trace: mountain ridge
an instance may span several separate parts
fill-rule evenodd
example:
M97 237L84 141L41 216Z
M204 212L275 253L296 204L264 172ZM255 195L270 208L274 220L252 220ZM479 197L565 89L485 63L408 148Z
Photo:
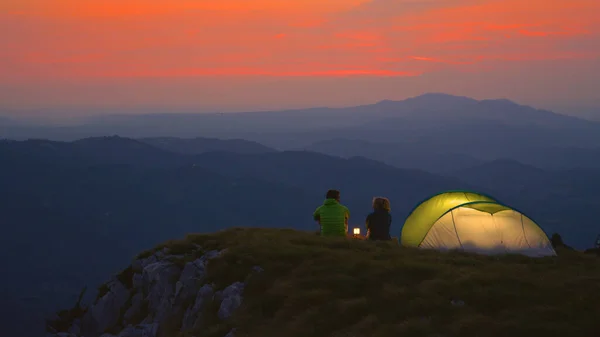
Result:
M263 145L257 142L249 141L242 139L222 139L202 137L188 138L164 137L158 137L154 138L145 138L139 139L140 141L165 150L182 154L199 154L207 152L220 151L251 154L255 154L267 152L276 152L277 150Z
M574 247L588 246L596 234L597 205L600 201L600 170L559 171L542 180L523 179L508 185L506 178L493 179L488 187L481 186L469 175L449 177L416 169L402 169L370 159L353 156L345 158L307 151L281 151L253 154L216 151L193 155L183 155L161 150L135 140L118 137L99 137L70 143L41 140L0 142L0 184L3 188L0 194L0 223L5 230L0 239L0 254L17 256L5 263L5 272L19 277L1 279L0 296L13 302L13 296L24 292L40 299L36 304L24 304L18 312L47 312L47 305L61 305L70 298L76 298L79 284L95 283L106 273L119 267L127 257L168 237L177 237L193 231L213 232L231 226L272 227L288 227L304 230L317 230L311 214L323 201L325 191L334 187L342 192L342 202L351 209L351 226L361 225L371 209L372 197L382 195L391 199L394 218L390 232L398 234L408 212L420 201L444 190L469 189L492 195L531 216L549 233L558 232ZM29 337L22 329L13 324L15 337ZM10 330L13 319L1 323ZM98 256L97 252L108 246L109 250ZM47 280L47 284L39 284L39 277ZM40 318L30 313L32 321ZM522 192L515 194L513 186Z
M147 123L158 122L166 118L172 119L181 119L191 123L195 119L220 119L229 121L233 118L241 118L256 117L261 115L271 118L282 118L297 114L313 116L325 113L331 113L335 115L347 115L351 113L362 113L372 108L380 114L382 110L376 108L395 109L410 107L423 108L427 110L438 110L454 106L463 107L485 106L489 105L494 106L500 105L520 108L531 113L537 111L543 116L558 116L569 120L600 125L600 122L595 121L542 109L538 109L528 105L520 104L506 98L477 100L472 98L441 93L426 93L401 100L393 100L385 99L372 103L343 107L318 107L275 110L259 110L239 112L218 113L214 112L196 113L157 113L135 114L108 114L89 117L87 122L79 126L99 124L114 123L120 124L139 120Z

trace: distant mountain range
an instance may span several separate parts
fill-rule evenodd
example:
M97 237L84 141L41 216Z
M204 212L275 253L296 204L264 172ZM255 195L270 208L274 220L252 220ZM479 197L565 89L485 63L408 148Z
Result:
M594 130L600 127L600 123L555 113L517 104L508 100L484 100L480 101L464 97L433 93L419 96L401 101L382 101L374 104L343 108L318 108L259 112L190 114L172 113L137 115L107 115L91 118L85 124L74 127L58 127L12 130L2 131L15 133L6 138L40 138L55 139L51 136L75 139L113 134L136 138L155 137L233 137L237 134L245 136L258 133L280 134L292 132L298 136L308 131L331 131L349 128L366 128L411 129L415 127L422 129L428 129L451 125L479 125L491 122L507 126Z
M485 163L485 160L457 152L437 150L439 151L424 151L418 147L413 145L401 143L382 142L378 143L364 140L340 138L316 142L308 146L299 148L308 151L317 152L347 158L356 156L360 156L377 160L398 167L420 169L436 173L443 173L462 168L466 168Z
M299 149L343 157L362 156L387 163L394 166L404 168L415 168L437 173L447 173L457 169L466 168L492 161L509 159L545 169L558 170L577 168L600 168L600 147L594 148L565 147L556 145L552 146L539 145L530 147L525 139L522 143L507 141L493 143L493 141L477 139L472 145L467 144L450 148L440 144L444 141L439 138L439 146L432 144L426 145L422 143L418 144L385 142L374 142L356 139L337 138L318 142L299 148Z
M430 94L399 102L385 101L372 105L339 109L320 108L277 112L258 112L246 114L107 116L83 126L38 128L0 124L0 138L18 139L0 141L0 227L0 254L16 257L7 261L4 269L11 277L0 280L0 297L7 303L18 303L10 315L0 317L1 324L15 327L13 337L34 335L32 331L22 331L14 324L33 312L51 312L57 306L69 306L64 300L74 299L83 284L100 284L102 277L118 269L127 258L156 243L194 231L212 231L232 226L288 227L317 230L310 215L321 202L327 189L336 187L342 191L342 200L351 210L351 225L363 224L373 196L383 195L392 199L393 233L399 233L403 220L419 201L442 190L467 189L489 193L535 219L548 234L559 232L568 245L587 249L600 231L596 213L600 202L600 124L514 104L504 100L478 101L463 97ZM14 296L28 292L28 299Z
M327 189L338 188L342 193L342 201L351 209L351 226L362 225L373 196L384 195L392 199L393 233L399 233L404 219L416 204L428 196L444 190L466 189L486 192L531 216L550 234L558 231L568 244L580 248L589 247L599 232L596 213L600 202L600 169L548 171L510 160L501 160L452 169L442 176L415 169L403 169L362 157L341 158L307 151L277 151L241 140L236 142L168 139L168 150L150 145L147 141L116 137L98 137L69 142L41 140L0 142L0 215L0 225L4 234L0 237L0 254L14 257L5 262L4 271L13 277L1 279L0 295L6 303L15 303L13 310L1 319L4 326L13 326L16 337L34 334L15 325L27 315L41 323L43 317L32 314L52 312L56 306L69 306L83 285L101 283L104 276L120 268L127 258L152 245L189 232L209 232L233 226L286 227L302 229L317 229L310 215L321 202ZM16 294L28 294L25 299Z
M438 172L445 172L497 159L507 158L543 168L558 169L583 168L600 168L600 123L520 105L507 100L479 100L441 94L428 94L400 101L382 101L375 104L344 108L320 108L280 111L218 114L183 114L109 115L90 119L87 124L78 126L48 127L0 126L0 137L12 139L40 138L59 140L71 140L109 135L117 135L140 139L149 144L168 150L178 149L182 153L190 154L219 149L205 138L227 139L231 142L242 140L258 142L253 144L245 143L247 153L276 150L307 150L344 157L361 156L381 161L399 167L423 169ZM171 137L183 138L187 140L176 140Z

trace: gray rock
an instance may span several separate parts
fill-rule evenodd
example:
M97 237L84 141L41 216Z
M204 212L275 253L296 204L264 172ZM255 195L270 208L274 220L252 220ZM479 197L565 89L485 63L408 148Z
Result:
M158 329L158 324L154 323L155 324L141 324L134 327L130 326L123 330L117 337L156 337Z
M114 277L107 285L110 290L90 307L80 322L75 321L68 332L56 337L117 337L103 332L121 325L128 326L122 330L118 337L162 337L166 334L166 323L170 326L174 323L173 319L183 317L180 330L185 331L201 327L202 321L201 314L206 304L213 300L214 290L212 285L202 285L206 277L206 267L209 260L221 256L225 251L210 251L194 261L188 263L182 268L168 260L178 258L169 254L169 249L163 249L146 258L135 260L131 266L135 272L132 279L133 289L129 290ZM221 292L219 298L220 307L219 316L222 320L230 317L232 312L240 306L244 284L239 282L231 285ZM140 317L141 311L146 303L148 307L148 314L138 326L131 325L135 317ZM125 304L129 302L132 293L130 308L125 308ZM123 313L123 322L119 321ZM195 249L202 249L199 245Z
M260 273L264 272L264 269L262 267L258 266L254 266L252 269L252 271L256 273Z
M144 282L142 274L138 273L137 273L133 275L132 280L132 284L134 289L139 289L143 287Z
M138 272L141 273L145 267L146 267L151 264L158 262L158 260L155 255L153 255L149 257L148 258L135 260L132 264L132 268L134 272Z
M176 286L176 297L186 298L193 296L197 293L205 278L206 274L206 265L209 260L219 256L219 251L211 251L192 262L186 264L178 282Z
M185 298L194 295L198 290L204 278L205 274L205 268L199 258L197 261L187 263L184 268L179 279L176 284L176 291L175 296L179 298Z
M207 261L218 257L222 255L226 250L216 251L218 250L213 250L205 253L202 257L205 261Z
M234 328L226 335L224 336L227 337L235 337L235 335L236 329Z
M94 337L98 336L103 332L117 324L119 320L121 310L128 301L130 296L130 293L122 283L115 279L113 279L107 284L109 291L93 305L89 309L82 319L81 333L87 337Z
M232 284L223 290L219 295L221 302L218 312L219 319L224 320L230 318L235 310L241 305L242 301L242 296L245 285L241 282L237 282Z
M214 293L212 285L204 285L198 292L194 303L186 312L183 319L182 324L181 331L184 332L193 329L198 329L202 323L200 314L205 306L212 298Z
M165 256L165 258L161 261L167 261L171 262L178 261L185 259L187 256L183 254L179 254L177 255L169 255Z
M141 312L142 305L143 299L143 294L141 293L136 293L132 298L131 305L129 309L125 312L124 317L124 321L127 323L131 323L131 319L136 316L138 316Z
M174 296L174 286L179 277L181 270L178 266L167 262L159 262L145 266L143 273L144 285L146 289L149 312L154 313L153 322L162 323L172 308L172 299Z
M212 296L213 291L211 286L205 287L201 290L202 283L204 282L206 275L206 266L209 260L220 256L221 252L214 250L206 253L201 257L193 261L186 264L176 285L175 297L173 303L173 315L184 315L184 319L182 323L182 330L186 330L192 328L200 323L197 317L207 297ZM193 302L193 305L188 304ZM194 310L194 304L196 307Z

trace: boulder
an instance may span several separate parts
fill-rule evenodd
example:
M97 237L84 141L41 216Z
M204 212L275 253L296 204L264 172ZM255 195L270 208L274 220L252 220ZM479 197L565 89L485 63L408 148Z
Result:
M220 292L218 297L220 298L221 302L218 312L218 316L220 320L225 320L231 317L234 311L241 305L242 301L242 296L245 284L241 282L235 282Z
M131 323L131 320L135 317L140 315L141 314L142 304L144 299L142 293L137 293L132 297L131 304L131 305L127 310L124 315L124 321L127 325L127 323Z
M175 296L182 301L191 297L195 296L204 281L206 274L206 266L209 260L213 259L219 256L221 252L214 250L206 253L201 257L192 262L186 264L179 280L176 285L176 292Z
M198 292L194 304L189 308L188 308L183 318L181 330L182 332L187 331L193 329L198 329L202 323L201 313L205 305L211 301L214 293L213 286L211 285L204 285Z
M132 278L132 284L133 288L138 289L142 288L144 282L142 274L138 273L135 273Z
M179 278L182 270L176 265L169 262L156 262L145 267L143 271L143 276L145 292L148 294L146 298L148 302L148 308L151 313L154 313L153 322L161 323L172 308L172 300L175 290L175 283Z
M84 316L81 323L81 333L87 337L95 337L100 336L103 332L119 323L119 319L121 314L121 310L129 300L130 292L122 283L115 279L113 279L107 283L109 291L93 305L92 305Z
M144 269L146 267L151 264L158 262L157 256L153 255L149 257L148 258L135 260L132 264L132 268L134 272L136 272L141 273Z

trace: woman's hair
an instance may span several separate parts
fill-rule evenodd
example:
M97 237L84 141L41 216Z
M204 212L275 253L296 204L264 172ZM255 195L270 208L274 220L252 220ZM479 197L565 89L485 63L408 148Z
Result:
M382 197L374 197L373 200L372 205L374 210L382 210L391 211L391 208L389 199Z

